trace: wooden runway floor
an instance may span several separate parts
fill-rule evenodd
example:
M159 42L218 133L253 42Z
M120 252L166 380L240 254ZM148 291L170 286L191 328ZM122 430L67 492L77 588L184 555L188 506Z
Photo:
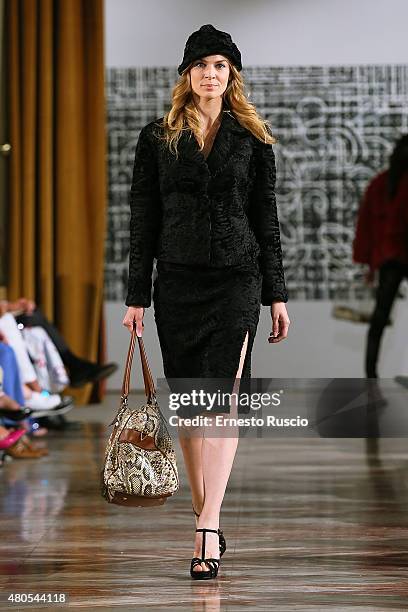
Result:
M50 455L39 459L13 460L0 467L1 519L0 576L3 592L1 610L45 610L45 606L5 604L5 596L14 592L67 593L70 608L109 610L257 611L330 610L384 611L408 609L408 440L399 438L366 441L362 439L241 439L223 506L221 525L227 541L227 550L221 561L218 580L193 581L189 575L195 527L180 446L176 446L182 489L162 507L151 509L130 509L110 505L99 495L99 472L108 432L107 424L116 410L117 396L108 396L103 406L76 408L66 418L84 421L81 431L53 432L35 443L48 445ZM53 606L47 608L57 610L67 606Z

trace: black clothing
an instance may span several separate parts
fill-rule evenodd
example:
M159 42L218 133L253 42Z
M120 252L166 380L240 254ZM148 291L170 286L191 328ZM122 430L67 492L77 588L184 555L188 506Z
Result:
M154 130L159 128L153 121L142 129L136 149L130 200L131 210L131 231L128 292L126 304L147 307L151 304L151 280L153 257L157 257L157 274L153 291L154 312L162 354L164 372L172 393L190 392L194 389L210 393L232 393L247 330L249 335L238 394L250 394L251 353L259 319L261 301L266 306L276 300L287 301L274 188L275 182L275 164L272 146L260 142L228 112L224 110L210 151L207 156L201 151L193 133L183 132L178 144L178 159L156 138ZM203 406L190 405L178 408L179 417L209 412ZM230 403L216 402L210 412L229 412ZM238 412L248 412L251 408L239 401Z
M376 304L370 320L370 324L367 337L365 363L366 374L367 378L377 378L377 364L381 341L384 329L390 316L391 310L399 288L400 284L404 277L408 278L408 265L396 260L390 260L379 266L379 282L376 294Z
M153 291L154 313L163 359L164 372L167 379L187 378L194 379L199 388L209 393L222 392L232 392L246 331L250 332L241 377L239 393L249 393L251 372L251 353L259 319L262 277L257 264L214 268L159 262ZM177 415L190 417L203 412L202 407L182 406L177 411ZM167 381L172 392L191 392L192 387L176 380ZM220 405L216 403L209 413L229 411L229 404ZM238 405L238 413L249 412L248 404ZM205 381L209 378L222 380Z
M190 130L184 131L178 143L178 159L156 135L162 133L159 120L149 123L141 130L136 148L130 197L131 218L128 292L125 303L129 305L150 307L152 287L151 278L154 258L162 262L217 268L244 265L259 265L263 278L262 283L261 304L265 305L288 300L283 269L278 216L274 189L276 174L273 146L261 142L248 130L241 126L230 111L224 110L219 128L207 160L202 153L196 139Z
M234 64L238 71L242 70L241 54L237 46L233 42L230 34L219 30L210 24L207 24L200 27L200 29L192 33L187 40L184 51L183 61L178 67L178 73L181 75L186 68L195 60L211 55L225 55Z

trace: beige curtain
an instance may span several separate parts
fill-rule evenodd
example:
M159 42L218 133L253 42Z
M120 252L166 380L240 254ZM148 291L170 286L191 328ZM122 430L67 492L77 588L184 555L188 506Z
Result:
M9 170L10 184L9 211L10 254L8 276L8 299L24 296L35 300L63 334L75 354L96 361L98 357L98 340L102 323L103 273L107 191L104 74L103 0L6 0L6 32L8 37L9 109L10 142L12 147ZM78 402L87 403L93 390L89 386L74 393Z

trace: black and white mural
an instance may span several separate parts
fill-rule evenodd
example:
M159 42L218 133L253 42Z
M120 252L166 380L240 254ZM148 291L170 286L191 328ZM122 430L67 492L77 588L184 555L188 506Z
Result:
M366 66L320 66L249 67L242 71L249 97L263 117L269 120L278 142L274 147L277 160L277 199L281 228L282 245L289 299L352 299L364 292L361 282L363 268L352 263L351 252L356 216L361 197L369 180L386 166L395 140L403 133L408 133L408 65ZM108 136L109 140L109 202L105 273L105 296L107 300L124 302L126 291L129 239L129 214L128 201L134 152L140 129L148 122L163 115L169 108L172 88L178 76L175 68L151 68L121 69L109 68L107 72Z

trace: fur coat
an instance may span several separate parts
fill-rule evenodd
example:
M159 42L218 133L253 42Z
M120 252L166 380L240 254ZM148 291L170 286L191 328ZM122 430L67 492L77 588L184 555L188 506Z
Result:
M275 301L287 301L275 192L276 167L273 148L254 137L252 133L241 125L230 111L224 109L211 151L206 160L191 130L183 131L179 141L177 158L155 135L160 132L161 118L146 125L141 130L136 147L130 196L130 244L128 290L125 305L150 307L151 301L153 259L182 264L212 267L234 266L258 261L263 277L261 304L268 305Z

